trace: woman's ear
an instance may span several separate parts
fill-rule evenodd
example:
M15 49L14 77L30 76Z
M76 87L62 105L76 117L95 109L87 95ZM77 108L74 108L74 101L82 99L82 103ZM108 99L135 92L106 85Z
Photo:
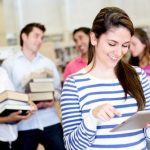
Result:
M94 32L91 32L90 35L91 44L94 46L97 45L97 39Z

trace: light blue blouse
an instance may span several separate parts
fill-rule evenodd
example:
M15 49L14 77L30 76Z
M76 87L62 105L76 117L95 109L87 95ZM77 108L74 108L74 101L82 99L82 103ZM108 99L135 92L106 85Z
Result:
M22 83L25 77L29 74L37 69L47 68L51 70L53 72L54 78L54 84L55 90L59 91L60 93L61 88L60 83L60 79L59 74L55 65L52 61L39 53L37 53L36 57L31 61L28 60L24 54L20 51L14 56L5 60L3 64L2 65L7 71L10 77L10 78L14 84L16 91L24 92L24 87ZM48 108L47 108L36 111L29 119L21 121L18 125L19 130L24 130L37 129L41 129L41 130L45 127L53 125L59 123L60 121L56 112L54 108L52 107Z

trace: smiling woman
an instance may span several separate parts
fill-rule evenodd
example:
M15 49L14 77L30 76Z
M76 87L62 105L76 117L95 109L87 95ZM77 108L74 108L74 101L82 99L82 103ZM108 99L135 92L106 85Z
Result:
M133 67L121 60L128 50L131 37L134 32L134 27L128 15L122 9L115 7L105 7L98 13L93 22L90 36L91 40L91 44L88 53L88 66L84 68L75 74L68 77L64 84L61 99L62 121L65 143L67 150L72 150L76 149L85 150L112 150L116 149L121 150L146 149L146 141L145 139L146 135L143 129L132 130L119 132L109 132L112 128L124 121L140 110L150 110L150 85L144 72L138 67Z

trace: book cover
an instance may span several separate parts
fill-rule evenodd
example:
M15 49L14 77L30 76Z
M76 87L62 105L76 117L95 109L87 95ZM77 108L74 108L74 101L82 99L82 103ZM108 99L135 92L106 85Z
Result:
M0 116L3 116L8 115L12 112L14 112L20 110L24 112L28 112L26 111L31 110L30 102L29 100L29 96L27 94L14 91L11 91L7 90L1 93L0 94Z
M54 81L54 79L52 78L47 78L49 77L46 78L41 77L37 78L33 78L32 81L33 82L49 82L53 83Z
M43 92L54 91L54 87L52 82L30 82L29 84L29 88L30 92Z
M30 100L34 101L32 102L38 101L42 101L53 100L54 98L54 93L52 92L40 92L42 93L38 92L40 93L29 93Z
M5 91L1 93L0 94L0 102L1 102L8 99L20 101L23 101L28 102L28 95L27 94L18 92L6 90L7 91Z
M31 107L28 105L24 106L26 105L17 105L19 104L15 105L14 104L12 105L7 104L7 105L2 106L4 107L0 107L0 116L7 116L12 113L15 112L19 111L20 109L21 113L20 115L27 115L27 112L31 110Z

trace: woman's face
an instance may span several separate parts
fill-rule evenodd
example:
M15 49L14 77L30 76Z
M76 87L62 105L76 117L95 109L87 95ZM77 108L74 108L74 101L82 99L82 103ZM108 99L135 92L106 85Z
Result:
M96 39L95 34L93 33L91 33L91 42L95 47L95 59L96 65L107 68L108 69L114 69L114 68L122 57L123 57L123 55L127 53L131 38L131 35L128 29L124 27L120 26L121 27L114 27L110 28L107 32L101 35L99 39Z
M75 33L73 38L74 38L75 45L76 49L80 51L81 53L81 55L87 54L89 46L89 36L83 32L81 31L79 31Z
M144 51L145 47L145 43L144 45L136 36L132 36L130 46L130 50L133 57L137 57L141 56Z

